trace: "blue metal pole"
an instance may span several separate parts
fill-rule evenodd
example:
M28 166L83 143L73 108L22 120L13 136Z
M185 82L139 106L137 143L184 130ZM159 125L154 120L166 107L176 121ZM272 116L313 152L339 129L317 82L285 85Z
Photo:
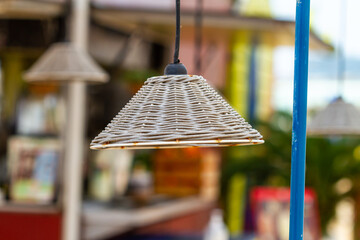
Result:
M310 0L296 0L296 19L295 42L295 61L294 84L293 120L292 141L291 181L290 219L290 229L289 240L303 240L304 211L305 174L306 150L306 130L307 108L308 67L309 41L309 28L310 6Z

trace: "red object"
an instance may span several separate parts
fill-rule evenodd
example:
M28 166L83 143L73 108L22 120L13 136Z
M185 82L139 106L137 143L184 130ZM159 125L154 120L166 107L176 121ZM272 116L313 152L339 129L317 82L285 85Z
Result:
M251 190L251 207L257 235L260 239L266 236L270 236L274 239L288 239L288 232L290 208L290 188L259 187L257 187ZM316 193L310 188L305 188L305 208L304 231L304 239L311 240L319 239L320 233L319 217L316 197Z
M51 214L47 213L45 214L21 213L16 213L0 212L0 238L5 240L25 240L61 240L61 213L56 213Z
M252 202L265 201L273 200L290 202L290 188L284 188L264 187L257 187L252 189L251 194L251 198ZM305 202L311 202L316 201L316 193L311 189L306 187L305 192Z

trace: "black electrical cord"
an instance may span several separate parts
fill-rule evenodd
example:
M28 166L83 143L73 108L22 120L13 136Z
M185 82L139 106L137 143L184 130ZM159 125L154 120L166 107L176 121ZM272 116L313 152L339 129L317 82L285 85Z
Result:
M173 63L176 64L180 63L179 57L180 39L180 0L176 0L176 29L175 44L174 59Z
M60 31L59 35L62 42L69 42L71 41L70 36L70 21L72 9L71 1L65 1L63 14L60 18L60 22L59 27Z
M196 10L195 17L195 54L194 58L196 74L200 75L202 67L202 28L203 22L202 24L203 16L203 0L197 0Z
M164 70L165 75L186 75L187 73L186 67L181 63L180 62L179 58L180 38L180 0L175 0L176 2L176 33L175 40L174 61L166 66L165 71Z

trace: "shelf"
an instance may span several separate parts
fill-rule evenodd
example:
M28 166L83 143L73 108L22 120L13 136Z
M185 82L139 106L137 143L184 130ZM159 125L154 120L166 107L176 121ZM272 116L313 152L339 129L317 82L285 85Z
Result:
M59 206L55 205L40 205L20 204L10 203L0 204L0 214L3 213L15 213L34 214L55 214L60 212L61 210Z
M190 198L185 198L162 203L154 206L146 207L135 210L125 210L95 206L90 204L89 205L85 204L83 211L83 217L85 224L84 234L83 235L85 240L96 240L110 237L121 234L134 229L139 228L185 215L197 211L210 208L214 206L214 202L207 201L194 197L188 197Z

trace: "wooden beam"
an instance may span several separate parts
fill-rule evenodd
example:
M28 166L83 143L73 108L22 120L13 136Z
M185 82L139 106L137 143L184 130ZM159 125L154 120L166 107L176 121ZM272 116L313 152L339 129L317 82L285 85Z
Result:
M0 3L0 19L44 19L57 17L63 13L64 4L60 2L56 2L29 0L2 0Z
M165 41L169 40L169 32L174 31L174 27L175 21L174 12L170 11L161 11L134 9L111 9L94 7L92 13L92 18L96 22L121 31L130 32L142 25L148 27L149 36L157 40L161 39ZM295 38L295 22L291 21L281 21L268 18L250 17L245 17L228 13L205 13L203 23L204 29L211 29L215 31L226 31L230 34L235 31L242 30L270 33L272 37L272 42L275 46L284 45L294 46ZM332 50L333 47L319 38L313 31L310 36L310 48L315 49ZM186 27L189 26L193 27L195 22L194 12L184 12L182 15L182 26Z

